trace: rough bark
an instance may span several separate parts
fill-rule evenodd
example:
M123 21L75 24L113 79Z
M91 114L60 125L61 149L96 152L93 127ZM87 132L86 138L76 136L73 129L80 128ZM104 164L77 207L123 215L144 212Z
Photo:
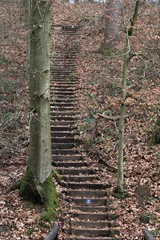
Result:
M112 49L112 48L116 47L116 45L118 41L119 37L118 20L118 14L120 5L120 1L116 0L108 0L106 4L105 21L104 37L104 41L103 46L108 49Z
M52 173L51 158L51 143L50 120L50 53L51 31L51 25L50 0L30 0L30 9L28 8L29 13L27 13L30 19L29 23L30 54L29 81L30 115L29 121L30 125L30 137L29 156L26 173L21 186L20 191L20 195L24 198L30 200L34 202L39 202L45 205L46 209L51 209L51 203L54 210L57 202L56 196L51 177Z

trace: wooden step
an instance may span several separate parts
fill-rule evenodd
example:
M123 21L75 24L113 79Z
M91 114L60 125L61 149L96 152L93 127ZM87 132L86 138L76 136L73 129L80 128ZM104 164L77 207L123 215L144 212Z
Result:
M71 230L71 234L78 235L78 236L81 235L88 237L111 237L116 234L118 234L118 230L106 229L98 229L90 228L92 229L88 228L73 228L72 226Z
M75 148L76 144L77 143L52 143L52 149L70 149L71 151L71 149Z
M86 206L72 206L71 210L76 210L80 212L107 212L108 208L107 206L95 206L97 207L88 205Z
M117 215L113 214L105 213L90 213L86 212L88 213L71 213L71 217L79 219L88 220L113 220L117 218Z
M77 155L79 153L78 150L74 149L52 149L52 154L56 155L60 155L58 154L63 155Z
M78 161L83 159L82 155L54 155L53 153L52 157L54 161Z
M77 181L78 182L84 182L91 181L95 179L98 179L98 175L90 175L92 176L88 175L82 175L78 176L65 176L64 180L73 182Z
M77 127L68 125L62 126L55 126L51 125L51 131L56 132L61 131L59 132L63 132L68 131L66 132L70 131L77 130Z
M106 191L107 190L69 190L68 192L70 196L79 197L84 197L88 199L90 198L97 197L106 197L108 195Z
M67 168L72 167L83 167L88 165L84 162L83 161L79 162L62 162L64 161L60 162L54 161L52 162L53 166L59 167L63 167ZM69 187L70 186L66 181L66 184L65 185Z
M62 132L58 131L57 132L53 131L51 133L51 137L66 137L64 138L69 137L73 137L78 136L78 132L74 132L66 131Z
M104 220L106 221L99 221L97 218L97 221L81 221L71 220L71 225L74 226L72 225L80 227L95 228L105 228L116 227L116 226L115 222L108 221Z
M90 205L95 206L103 206L107 205L107 201L106 198L100 198L94 199L96 198L90 198L90 201L88 201L88 198L76 198L72 197L68 199L70 200L69 201L74 204L77 205L89 206L88 205L92 206ZM88 203L89 202L91 203Z
M94 170L93 169L85 168L80 168L72 169L66 168L60 169L61 168L57 169L58 172L63 175L69 175L69 174L73 175L86 174L90 174L94 173Z
M75 189L81 189L79 190L84 189L97 189L95 190L100 189L104 189L109 188L112 186L108 184L94 183L78 183L74 182L72 183L67 183L68 188Z
M67 121L63 120L59 121L53 120L51 122L51 126L67 126L65 125L74 127L76 122L76 120L72 121L74 120L70 121Z
M64 237L63 240L119 240L119 239L112 237L90 237L76 236L73 236L69 237Z
M51 141L52 145L54 143L73 143L71 144L76 143L76 139L75 141L74 137L64 137L66 138L62 137L51 137Z

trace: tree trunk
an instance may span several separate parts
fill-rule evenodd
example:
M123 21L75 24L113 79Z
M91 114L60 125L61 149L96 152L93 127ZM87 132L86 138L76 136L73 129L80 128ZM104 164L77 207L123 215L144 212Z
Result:
M52 182L51 149L50 113L50 60L51 26L51 21L50 0L30 0L30 13L26 14L30 16L29 27L30 50L29 83L30 112L30 117L29 121L30 125L30 137L29 156L26 173L21 185L20 194L23 198L34 202L43 203L48 212L49 209L51 216L57 203L57 196Z
M103 43L105 48L108 49L110 49L115 48L119 38L118 19L118 14L120 6L120 2L117 0L108 0L106 4L105 21L104 38L104 43Z
M127 86L126 81L128 66L129 63L131 58L135 55L133 54L131 54L130 43L130 38L133 32L134 26L135 26L138 15L138 13L140 5L141 0L137 0L133 16L131 21L131 25L129 29L128 30L126 26L124 26L124 28L126 32L126 39L124 51L123 71L122 72L122 100L120 112L119 129L119 140L118 159L118 164L117 185L117 189L116 189L118 193L123 194L124 190L124 173L123 166L124 158L123 154L124 144L124 139L125 119L125 114L126 108L125 104L126 98L126 94Z

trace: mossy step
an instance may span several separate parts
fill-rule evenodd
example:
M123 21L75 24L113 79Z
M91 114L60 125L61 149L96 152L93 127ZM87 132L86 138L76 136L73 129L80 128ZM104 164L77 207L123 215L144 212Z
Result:
M68 193L69 195L73 197L73 196L76 197L84 197L90 199L88 198L105 197L108 195L106 191L107 190L69 190Z

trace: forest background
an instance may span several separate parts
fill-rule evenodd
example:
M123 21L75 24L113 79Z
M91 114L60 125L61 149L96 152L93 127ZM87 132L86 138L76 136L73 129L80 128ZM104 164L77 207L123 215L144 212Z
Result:
M160 167L160 147L151 143L160 109L159 99L160 95L159 78L159 43L160 39L159 32L159 9L158 4L151 4L143 2L134 33L131 40L131 47L133 52L142 54L147 57L143 59L136 57L132 59L129 67L127 81L128 86L126 103L127 107L127 115L125 133L125 183L129 196L123 200L110 196L114 199L113 212L119 215L118 223L121 231L121 239L142 239L141 229L146 225L158 237L160 233L159 181ZM53 223L48 223L40 220L41 208L22 202L18 194L18 190L13 189L13 184L23 176L28 156L29 119L28 108L28 83L26 71L26 45L25 10L21 1L2 0L0 8L1 19L0 24L1 29L0 68L1 77L0 86L1 115L0 130L1 137L0 146L1 167L0 174L2 193L0 202L2 215L0 227L0 239L44 239ZM120 111L122 67L123 61L123 52L125 35L122 28L123 15L120 14L119 24L120 40L115 51L108 53L101 48L104 34L104 22L105 4L72 4L53 1L53 25L59 24L70 25L83 25L83 33L80 42L82 46L77 65L77 73L80 83L79 95L80 101L79 108L80 112L79 127L81 135L81 150L106 165L103 169L102 174L111 180L113 188L116 184L118 123L117 117ZM123 13L128 24L133 13L135 1L123 2ZM53 53L56 42L56 37L53 30ZM105 175L108 168L111 175Z

